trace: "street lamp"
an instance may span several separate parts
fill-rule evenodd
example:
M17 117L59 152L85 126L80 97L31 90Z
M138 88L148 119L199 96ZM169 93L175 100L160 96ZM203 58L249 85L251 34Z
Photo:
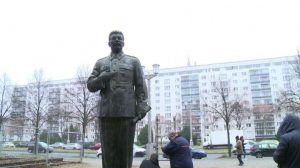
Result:
M147 84L148 90L147 89L148 95L148 105L151 106L151 79L155 77L156 76L157 76L159 68L159 64L154 64L152 65L153 69L153 73L151 74L146 74L144 75L146 80L147 80ZM152 138L151 133L152 128L151 119L151 109L148 113L148 136L147 153L147 158L150 158L150 156L153 150Z
M190 103L189 105L189 117L190 131L190 146L193 146L192 135L192 111L190 106L192 105Z
M184 103L188 109L188 110L187 114L190 115L186 117L189 117L189 121L190 133L190 146L193 146L192 135L192 114L191 105L191 101L188 101Z

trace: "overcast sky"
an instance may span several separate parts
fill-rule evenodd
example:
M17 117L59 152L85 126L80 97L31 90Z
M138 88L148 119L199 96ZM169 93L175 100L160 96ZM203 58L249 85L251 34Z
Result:
M294 0L160 0L104 0L92 1L84 0L80 1L72 0L1 0L0 5L0 74L7 73L12 80L19 84L25 84L31 79L34 69L42 68L45 72L45 76L50 79L57 79L74 78L78 66L85 65L93 66L97 59L109 55L110 51L108 44L108 34L113 30L121 30L125 36L125 43L124 52L130 55L137 56L146 69L152 69L151 64L158 63L163 68L185 66L189 56L192 64L206 64L275 57L296 55L300 45L300 0Z

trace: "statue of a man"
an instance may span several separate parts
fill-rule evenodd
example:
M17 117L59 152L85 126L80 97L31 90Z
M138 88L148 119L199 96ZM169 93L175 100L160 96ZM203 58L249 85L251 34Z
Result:
M124 37L122 32L118 31L112 31L109 35L109 42L108 44L111 48L111 54L97 61L89 78L88 77L87 86L90 92L95 92L100 90L100 96L101 96L99 112L99 117L102 151L102 168L131 168L133 156L133 147L135 132L135 128L136 122L144 117L151 108L146 104L147 94L147 89L144 78L142 67L138 58L124 54L122 50L124 45Z

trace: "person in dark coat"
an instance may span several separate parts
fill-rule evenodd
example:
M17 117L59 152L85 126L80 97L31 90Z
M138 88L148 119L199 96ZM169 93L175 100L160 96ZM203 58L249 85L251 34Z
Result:
M193 168L193 164L192 160L191 151L189 143L184 137L180 136L175 132L171 132L168 137L170 141L166 146L162 147L162 151L169 156L171 168Z
M158 155L154 153L152 154L151 155L149 160L147 159L143 160L140 166L140 168L160 168L158 159Z
M244 158L245 160L246 156L245 144L243 136L241 136L240 139L242 143L242 146Z
M240 141L239 136L237 136L235 137L236 141L236 145L235 146L237 154L237 158L239 162L239 166L243 166L244 162L243 162L241 157L243 153L242 144L241 139Z
M277 135L278 138L280 139L279 144L276 150L273 155L273 158L276 163L278 163L278 167L283 168L300 168L300 151L299 153L300 147L300 118L297 116L292 114L288 114L284 119L281 125L278 130Z

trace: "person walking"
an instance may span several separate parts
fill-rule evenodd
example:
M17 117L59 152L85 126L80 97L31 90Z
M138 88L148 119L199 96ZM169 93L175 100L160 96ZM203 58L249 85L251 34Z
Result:
M242 147L243 151L244 161L246 159L246 155L245 144L243 136L241 136L240 139L242 143Z
M299 168L300 166L300 151L299 153L300 147L300 118L297 116L292 114L288 114L284 119L278 130L277 135L279 139L279 145L278 145L276 150L273 154L273 160L277 163L279 168Z
M239 162L239 166L243 166L244 162L243 162L241 157L243 153L243 149L241 139L240 141L239 136L236 136L235 139L236 139L236 143L235 148L236 148L237 158Z
M160 168L158 159L158 155L156 153L152 153L154 154L151 154L149 161L148 159L143 160L139 168Z
M170 164L171 168L193 168L193 164L192 159L190 146L188 141L184 137L180 136L175 132L170 132L172 133L169 133L168 137L170 141L166 146L162 147L162 150L165 154L169 156L170 160Z

